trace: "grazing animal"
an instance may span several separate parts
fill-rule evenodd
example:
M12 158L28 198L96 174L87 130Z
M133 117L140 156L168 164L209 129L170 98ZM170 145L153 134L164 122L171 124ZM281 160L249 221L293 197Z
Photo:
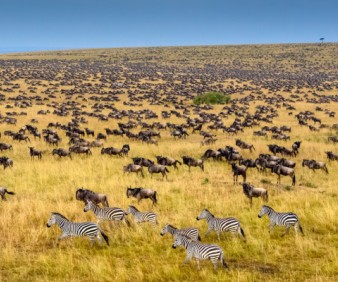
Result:
M77 154L86 154L88 157L88 155L92 155L92 153L90 147L84 146L78 146L76 145L72 147L69 147L69 151L72 152L76 153Z
M61 158L62 157L67 157L67 156L72 160L71 152L68 150L60 148L56 148L58 149L53 149L52 154L53 155L57 155Z
M336 154L330 151L324 153L328 154L327 155L327 159L328 157L329 161L334 160L338 160L338 154Z
M237 166L236 163L231 163L233 175L233 182L234 184L238 182L238 177L240 174L243 178L243 182L246 182L246 173L247 167L245 166Z
M11 144L1 143L0 144L0 151L2 152L4 150L11 150L12 152L13 148Z
M292 146L293 151L297 154L295 155L297 155L299 151L298 151L300 147L301 143L301 141L295 141Z
M39 159L43 158L42 157L42 151L40 151L33 148L35 147L28 147L30 151L31 160L32 158L33 160L36 155L38 158Z
M249 149L251 153L253 149L254 151L255 149L255 147L251 144L246 143L243 141L239 139L236 139L236 145L242 149Z
M138 204L142 199L146 199L148 198L152 200L153 205L156 205L157 203L157 192L153 190L149 189L139 188L134 188L128 187L126 192L127 198L131 197L135 197L138 201Z
M126 213L129 214L131 213L134 217L134 219L135 223L148 222L152 223L153 225L157 225L158 223L156 214L152 212L141 212L135 207L130 205L129 207L128 205L128 211L127 209Z
M167 180L167 173L169 173L169 170L165 167L167 166L156 164L154 164L150 166L149 165L148 170L151 175L154 173L161 173L163 178L166 177Z
M187 156L183 156L182 158L183 160L183 164L187 165L189 168L189 173L190 171L190 167L193 166L195 167L199 166L203 172L204 170L204 160L199 159L195 159L191 157Z
M267 214L270 220L269 231L270 232L272 231L274 226L277 225L286 226L286 228L285 232L282 236L282 237L289 232L290 228L294 225L295 232L297 235L297 231L298 227L299 227L302 234L304 235L303 230L299 222L297 215L291 212L285 212L281 213L279 212L275 212L271 207L264 205L263 205L258 215L259 219L260 218L265 214Z
M221 153L219 152L221 151L216 151L211 149L207 149L209 150L206 150L201 159L204 160L209 158L213 158L215 161L215 159L220 160L222 157Z
M0 164L3 165L4 169L6 169L8 167L13 167L13 160L5 156L1 156L3 157L0 157Z
M140 172L142 177L144 177L143 168L141 165L131 164L127 164L129 165L123 166L123 169L124 173L136 172L138 174Z
M271 172L276 173L278 175L277 184L280 184L280 176L282 175L286 176L290 176L292 179L292 183L293 187L296 183L296 181L295 172L293 168L288 168L290 167L283 166L279 164L277 164L271 168Z
M92 246L93 246L95 242L95 237L98 241L102 241L101 235L109 246L109 239L107 235L101 230L97 224L91 222L75 223L70 221L62 215L60 213L52 212L51 216L47 223L47 227L51 227L52 225L57 224L61 228L62 232L61 236L57 239L60 240L68 237L77 236L88 236L91 242Z
M101 150L101 154L115 155L122 156L128 156L128 152L130 151L130 147L129 144L124 144L121 149L113 148L115 147L102 148Z
M327 174L329 173L327 168L325 162L318 162L314 160L311 160L303 159L302 166L304 167L306 166L311 169L315 172L315 169L320 169L324 170Z
M4 187L0 187L0 195L3 201L7 201L6 197L5 196L6 193L12 195L16 194L15 193L7 190L8 189Z
M255 197L262 197L263 200L267 202L268 200L268 192L266 189L262 188L254 187L255 186L248 184L250 183L243 183L243 193L249 198L250 202L250 207L252 207L252 198Z
M92 202L92 201L88 200L84 208L84 212L88 212L89 210L93 211L97 219L97 224L104 220L117 221L121 221L125 222L129 227L131 225L130 224L126 217L126 213L123 209L115 207L105 207L101 208Z
M194 257L197 261L197 265L198 271L200 268L199 260L209 260L213 263L214 269L217 269L218 260L224 268L229 268L224 258L223 251L219 246L210 244L203 244L197 241L193 241L189 238L183 235L179 235L174 236L175 240L172 246L175 250L176 247L181 245L185 247L187 251L187 255L183 263L187 263L190 259Z
M176 228L173 226L169 224L166 224L161 231L160 235L163 236L167 233L169 233L173 236L175 237L177 235L182 235L187 237L193 241L201 241L201 240L198 229L194 227L192 227L181 229Z
M223 232L227 232L238 233L245 241L245 235L243 230L239 222L236 218L232 217L224 218L215 218L213 214L207 209L204 209L196 218L197 220L206 219L208 225L208 229L205 235L214 230L217 234L218 238L219 241L220 239L220 233Z
M88 201L91 201L97 205L100 203L104 206L106 207L110 207L109 206L106 195L104 194L102 194L96 193L88 189L78 188L76 192L76 199L85 203Z
M176 169L178 169L177 164L181 165L183 164L179 161L172 158L160 156L156 156L157 162L159 164L167 166L172 166Z
M136 157L132 158L134 164L146 167L148 167L154 164L154 161L141 157Z

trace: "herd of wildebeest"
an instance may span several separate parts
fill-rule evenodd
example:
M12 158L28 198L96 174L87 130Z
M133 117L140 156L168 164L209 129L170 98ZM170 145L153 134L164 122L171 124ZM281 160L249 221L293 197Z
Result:
M196 169L205 174L205 163L210 161L225 162L232 171L234 185L238 184L238 176L242 177L243 192L252 206L252 198L259 197L268 202L268 190L246 182L251 169L255 169L263 175L270 172L276 175L278 185L282 176L290 177L292 186L297 184L296 165L330 174L327 162L338 161L338 151L326 151L327 161L315 159L303 159L301 164L297 164L295 158L302 154L302 140L292 140L290 134L295 128L289 125L277 126L273 124L282 109L297 121L296 127L307 127L311 134L319 134L324 129L330 130L332 134L321 141L336 144L338 125L335 121L335 111L329 106L338 102L338 73L318 61L312 62L303 62L300 55L294 54L293 58L300 64L306 64L307 68L303 70L298 65L293 71L283 72L279 63L267 63L264 68L246 68L238 61L225 65L215 63L193 66L182 63L170 64L125 61L117 62L94 60L0 60L0 98L2 105L1 117L2 126L0 150L4 155L0 157L0 162L5 170L20 165L20 161L9 156L16 146L27 146L27 151L33 162L55 155L75 162L78 154L90 159L92 154L100 154L125 159L125 164L121 169L121 174L137 173L141 180L148 175L160 174L164 182L171 170ZM123 221L130 226L127 214L132 214L136 223L145 222L158 223L157 214L152 211L143 212L131 205L126 209L109 206L107 195L84 188L77 188L76 199L85 202L84 211L92 210L97 217L98 223L103 220ZM198 230L194 228L178 229L168 224L161 230L161 236L168 232L175 236L173 247L183 245L187 250L187 258L210 259L216 268L218 260L226 268L223 252L217 245L201 244ZM168 156L159 155L154 159L133 155L132 143L145 143L156 148L163 138L177 142L188 142L191 136L201 138L195 150L204 151L199 155L184 155L174 158L175 152L168 151ZM108 237L96 223L72 223L59 213L53 212L47 226L58 224L62 230L60 239L70 236L87 236L93 241L101 236L109 243ZM217 218L206 208L196 219L206 219L209 231L215 230L219 236L220 232L228 231L238 234L246 241L243 229L236 218ZM275 225L282 225L286 227L285 235L292 226L303 231L297 216L292 212L283 213L275 212L271 207L263 205L258 217L267 214L270 219L270 229ZM232 96L230 103L222 106L217 113L213 105L193 105L192 97L208 91L219 91ZM149 198L155 208L159 196L155 190L142 187L126 187L126 195L137 199L138 204L142 199ZM253 129L253 137L272 140L264 152L258 152L254 145L245 140L248 128ZM118 148L104 145L117 136L126 144ZM316 104L315 110L297 111L297 103ZM36 110L36 115L32 116L29 123L21 124L22 117L27 116L27 107ZM30 145L32 139L36 145L45 142L51 147L49 151ZM96 119L102 122L102 128L90 127L90 119ZM0 188L0 196L5 200L5 194L15 194L10 189ZM45 128L39 127L40 119L53 120ZM242 154L246 150L256 157L244 158ZM211 145L215 146L216 142L223 145L217 149L205 148ZM316 113L325 114L325 120L321 120ZM291 146L284 145L287 141L293 141ZM59 117L68 122L58 121Z

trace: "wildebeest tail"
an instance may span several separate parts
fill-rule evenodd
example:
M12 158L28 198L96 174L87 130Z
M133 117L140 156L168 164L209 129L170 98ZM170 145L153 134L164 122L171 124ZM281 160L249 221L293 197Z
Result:
M15 193L7 190L6 188L5 192L8 194L14 195Z
M293 175L292 180L292 185L295 185L296 183L296 177L297 176Z
M106 242L109 247L109 239L107 235L101 230L100 231L100 232L102 236Z
M165 166L165 171L169 173L169 171Z
M154 199L154 201L157 205L157 193L158 192L154 191L153 197Z

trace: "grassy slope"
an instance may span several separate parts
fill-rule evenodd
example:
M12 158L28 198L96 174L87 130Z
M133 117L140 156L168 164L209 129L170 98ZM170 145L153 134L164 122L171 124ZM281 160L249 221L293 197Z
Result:
M280 211L292 211L298 214L307 236L295 238L293 233L280 239L282 228L277 228L270 237L267 230L268 218L258 219L257 215L262 203L260 199L255 199L251 210L240 185L233 185L230 166L224 162L207 161L204 174L194 167L190 174L185 166L176 171L171 168L167 181L162 181L160 176L140 178L135 175L123 175L122 166L129 162L131 158L102 157L97 149L93 149L93 157L74 156L74 160L59 159L51 155L52 148L42 142L32 141L33 145L45 151L42 161L30 161L27 144L13 142L5 136L1 141L13 143L14 152L4 153L15 160L14 168L2 172L1 184L16 192L15 196L7 195L8 201L0 204L0 237L1 276L3 280L20 281L24 280L31 281L90 281L99 279L103 281L150 281L235 281L332 281L337 279L338 213L336 184L338 163L328 164L330 175L320 171L315 173L300 166L302 158L314 158L324 162L326 149L336 151L338 146L326 143L327 136L336 134L325 129L318 135L298 126L295 118L282 109L274 125L292 125L291 140L303 140L296 170L298 184L294 188L287 185L291 183L291 178L282 178L283 187L276 187L276 176L268 174L263 176L250 169L247 180L254 185L268 188L270 195L269 205ZM147 225L135 226L129 229L125 226L104 224L111 241L111 246L92 247L86 238L65 240L56 248L56 239L60 234L59 227L45 228L51 211L57 211L74 221L96 221L93 213L83 213L83 203L75 201L75 189L80 186L106 193L111 205L125 208L130 204L135 204L142 210L154 210L158 215L160 225L155 228ZM185 249L171 249L172 240L168 234L164 238L159 235L162 226L169 223L179 227L194 226L200 228L203 242L218 243L223 249L230 266L229 273L223 270L213 271L209 262L203 263L201 272L196 270L194 261L181 268L185 255ZM181 140L174 142L168 131L163 133L158 146L142 144L137 142L128 142L131 146L130 156L144 156L152 159L159 154L168 155L179 159L183 154L200 157L208 147L200 147L200 135L190 135L186 141ZM207 207L218 217L234 216L239 219L248 238L247 244L229 234L224 234L219 243L214 232L205 238L206 222L198 222L194 219L202 209ZM128 185L153 188L158 191L159 205L153 209L150 202L146 200L137 205L136 201L125 197L125 190ZM244 156L254 158L259 152L267 152L267 144L276 142L269 139L251 136L255 127L237 136L256 146L256 153L243 152ZM38 129L45 128L48 122L54 120L54 115L36 116L40 106L27 109L28 116L18 118L18 128L35 116L39 119ZM103 127L117 128L116 121L111 120L107 123L100 122L93 118L89 118L88 127L103 132ZM218 142L212 148L235 144L234 138L217 131ZM127 141L119 137L110 137L105 146L119 147ZM296 103L297 112L303 110L314 110L315 105ZM329 118L321 112L315 112L327 124L335 123L335 119ZM324 108L337 111L337 104L324 104ZM277 142L290 148L292 142ZM0 132L10 127L1 123ZM66 138L63 134L63 141L60 147L66 147ZM233 116L224 122L231 124ZM69 119L65 118L59 121L64 123ZM6 112L2 104L0 111ZM155 111L162 110L154 106ZM221 109L216 107L215 113Z

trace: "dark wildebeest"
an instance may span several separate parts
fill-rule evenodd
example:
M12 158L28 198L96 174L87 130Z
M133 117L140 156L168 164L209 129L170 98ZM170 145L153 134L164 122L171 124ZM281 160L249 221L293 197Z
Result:
M90 149L90 147L84 146L80 146L74 145L76 146L69 147L69 151L72 152L76 153L77 154L86 154L88 157L88 155L92 155L92 153Z
M94 130L91 130L87 128L85 128L85 133L86 131L87 136L92 135L94 138Z
M165 167L167 166L156 164L154 164L150 166L149 165L148 170L151 175L154 173L161 173L164 179L165 176L167 180L167 173L169 173L169 170Z
M231 163L233 175L233 178L234 184L238 182L238 176L241 175L242 175L243 179L243 182L246 182L246 173L247 167L245 166L237 166L236 163Z
M182 158L183 160L183 164L187 165L189 168L189 173L190 171L190 167L193 166L195 166L193 167L199 166L203 172L204 170L204 160L199 159L195 159L191 157L187 156L183 156Z
M138 174L140 172L142 176L143 177L144 177L143 168L141 165L131 164L127 164L129 165L123 166L123 170L125 174L125 172L131 173L129 172L136 172Z
M76 199L85 203L89 200L91 201L97 205L100 203L104 206L108 207L109 206L106 195L104 194L102 194L96 193L88 189L78 188L76 192Z
M329 173L327 168L325 162L318 162L314 160L311 160L303 159L302 166L304 167L306 166L311 169L315 172L315 169L320 169L324 170L327 174Z
M329 161L334 160L338 160L338 154L336 154L331 151L328 151L324 153L328 154L327 155L327 159L328 157Z
M206 150L201 159L204 160L209 158L213 158L214 160L217 159L215 160L220 160L222 156L220 152L215 150L209 149L207 150Z
M255 187L252 185L248 183L243 183L243 193L249 198L250 202L250 207L252 207L252 198L255 197L262 197L262 198L264 201L268 201L268 192L266 189L262 188Z
M6 169L8 167L13 167L13 160L5 156L1 156L3 157L0 157L0 164L3 165L4 169Z
M13 150L13 148L11 144L1 143L0 144L0 151L2 152L4 150Z
M277 164L280 164L287 167L294 168L296 165L297 164L293 161L283 158L279 159L277 162Z
M236 145L239 147L244 150L245 149L249 149L251 153L253 149L254 150L255 150L254 146L251 144L246 143L240 139L236 139Z
M40 151L33 148L35 147L29 147L31 159L34 159L35 156L39 157L37 158L40 159L42 158L42 151Z
M292 185L294 186L296 182L296 180L295 173L293 168L288 168L290 167L283 166L279 164L277 164L271 168L271 172L276 173L278 176L277 180L277 184L280 184L280 176L282 175L286 176L290 176L292 179Z
M152 160L141 157L136 157L132 158L134 164L142 166L148 167L154 164L154 160L153 162Z
M54 149L53 148L52 155L57 155L61 158L62 157L67 157L67 156L71 159L72 159L71 152L68 150L60 148L56 148L58 149Z
M131 197L135 197L138 201L138 204L142 199L146 199L148 198L152 200L153 205L156 205L157 203L157 195L156 191L150 189L140 188L134 188L128 187L126 192L127 198Z
M182 165L183 164L179 161L175 159L167 157L160 156L156 156L157 162L159 164L167 166L172 166L176 169L178 169L177 164L178 164Z
M258 171L258 168L256 164L256 160L248 159L242 159L240 160L239 161L239 165L243 165L247 167L248 168L254 168L256 167Z
M0 195L2 199L2 200L6 201L7 200L5 196L6 193L12 195L16 194L13 192L8 191L7 188L3 187L0 187Z
M129 153L130 148L129 144L124 144L121 149L113 148L115 147L102 148L101 150L101 154L115 155L124 156L128 156L128 151Z

